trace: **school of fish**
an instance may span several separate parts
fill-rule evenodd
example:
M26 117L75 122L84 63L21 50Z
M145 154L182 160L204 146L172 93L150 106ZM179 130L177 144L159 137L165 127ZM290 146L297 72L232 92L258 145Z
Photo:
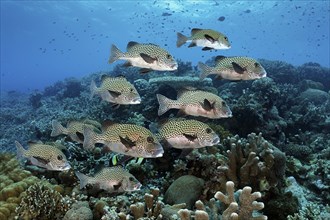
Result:
M197 148L217 145L220 141L220 137L205 123L194 119L173 118L159 124L155 132L142 126L108 121L102 123L92 120L86 119L78 121L68 121L66 128L57 120L51 121L52 127L51 137L65 135L73 141L82 146L82 150L93 152L97 144L101 144L104 151L110 151L117 154L111 159L115 162L118 154L127 157L138 158L140 164L144 158L153 158L162 157L164 153L164 146L190 151ZM177 98L173 100L161 94L155 94L159 104L158 117L173 109L179 110L178 115L187 115L195 117L203 117L207 119L216 119L233 117L232 112L224 100L216 94L194 88L183 87L177 93ZM178 69L178 63L168 51L153 43L140 43L132 41L127 44L126 52L122 52L113 44L110 51L109 64L113 63L119 60L126 60L124 67L138 67L141 74L145 74L154 71L174 71ZM266 77L267 72L258 61L250 57L236 56L231 57L217 56L215 60L215 66L211 67L199 61L198 66L201 72L200 79L202 80L210 75L215 75L215 79L238 80L252 80ZM121 192L139 190L142 184L122 166L113 163L112 167L103 167L92 176L86 175L77 171L75 173L79 180L81 189L90 185L109 192ZM115 110L121 105L130 105L141 104L143 101L134 85L123 76L116 76L102 75L100 79L100 87L93 79L90 85L91 97L98 95L102 101L111 103ZM66 171L72 168L69 161L63 152L64 147L54 143L28 142L30 148L26 149L16 140L17 155L20 160L26 159L29 164L53 171ZM226 35L214 30L193 28L189 37L177 32L177 39L176 46L180 47L190 41L189 47L202 47L202 51L225 49L231 49L231 43Z

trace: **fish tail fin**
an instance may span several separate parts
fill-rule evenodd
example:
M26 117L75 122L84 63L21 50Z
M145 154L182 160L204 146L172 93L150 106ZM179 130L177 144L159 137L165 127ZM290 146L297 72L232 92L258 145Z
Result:
M26 151L22 145L17 141L15 141L15 143L17 151L17 159L19 160L23 158L24 158L24 154Z
M83 131L84 140L83 144L83 148L87 150L91 150L94 149L95 145L95 139L96 135L92 130L92 129L85 127Z
M109 60L108 62L111 64L112 63L119 59L119 58L124 56L123 52L121 52L114 44L113 46L112 44L111 49Z
M95 82L93 79L90 86L90 91L91 93L90 98L92 98L98 91L98 87L97 87Z
M212 68L201 62L200 63L199 61L198 66L201 71L200 80L203 80L205 78L212 72Z
M77 171L76 170L75 175L76 175L80 182L80 189L84 188L86 185L90 183L90 181L91 177L88 176Z
M58 121L54 120L52 120L52 128L51 137L53 137L63 134L67 134L67 129L62 126Z
M177 39L176 46L179 47L180 47L187 42L188 39L189 38L184 35L178 32L177 35Z
M173 100L170 99L163 95L159 94L157 94L157 99L159 103L158 116L161 116L162 115L170 109L171 109L170 104Z

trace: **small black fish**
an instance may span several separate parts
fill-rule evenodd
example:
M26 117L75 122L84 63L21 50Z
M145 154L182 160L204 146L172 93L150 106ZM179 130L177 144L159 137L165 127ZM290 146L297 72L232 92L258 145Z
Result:
M173 14L165 12L161 14L163 15L161 16L171 16Z

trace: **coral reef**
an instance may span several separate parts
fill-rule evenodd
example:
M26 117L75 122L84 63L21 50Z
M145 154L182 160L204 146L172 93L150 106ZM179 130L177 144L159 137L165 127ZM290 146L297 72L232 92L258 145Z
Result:
M248 185L260 191L264 191L276 186L282 181L284 180L285 174L285 163L286 159L284 154L263 138L261 133L258 135L252 133L249 134L247 139L240 139L237 135L231 138L227 138L224 144L227 149L228 159L228 164L219 168L223 173L227 179L233 181L238 187L243 187Z
M23 195L20 203L16 210L17 215L19 219L62 219L65 214L70 208L72 202L70 198L65 198L58 192L48 185L48 182L40 182L32 185L25 191Z
M0 219L14 219L15 215L15 210L19 203L21 202L22 194L28 187L37 182L41 180L35 176L32 176L31 172L24 170L19 167L19 163L16 159L14 155L10 154L0 154L0 174L1 172L0 181Z
M24 163L25 170L20 168L17 160L12 155L0 154L0 219L14 219L17 211L17 218L23 219L34 215L36 219L46 215L37 205L43 203L49 205L46 196L53 195L55 204L48 212L53 218L78 219L180 219L205 219L228 218L233 215L243 219L242 215L251 215L253 204L259 209L262 205L254 200L260 195L251 192L251 188L261 193L261 200L265 205L264 214L273 219L285 219L288 214L290 219L311 218L320 215L325 219L329 218L329 208L323 204L329 204L329 199L330 113L330 70L314 63L309 63L296 67L281 61L260 60L268 73L268 78L245 82L232 82L207 79L200 82L195 66L179 61L180 71L166 72L154 72L141 76L135 68L128 68L117 65L108 75L125 75L129 81L135 85L141 96L143 105L124 106L114 109L107 103L97 98L90 98L89 86L92 79L98 79L104 72L94 73L79 80L71 78L58 82L42 91L35 91L30 94L23 94L13 91L1 95L0 122L0 146L3 151L15 152L14 141L26 142L30 140L55 141L65 146L73 169L68 172L47 172ZM166 149L163 158L145 159L141 164L132 160L125 166L144 186L140 191L118 195L90 189L80 190L73 171L78 171L92 176L98 166L111 166L114 153L104 152L97 146L93 152L84 151L81 145L62 137L50 137L52 120L66 122L71 120L92 119L100 122L109 119L118 122L128 122L147 127L151 124L175 114L175 110L159 118L157 114L158 105L155 94L160 93L175 99L178 89L184 86L192 86L218 94L224 98L233 111L233 118L205 121L221 136L221 143L216 146L195 150L185 157L179 157L181 151L176 149ZM184 201L176 200L170 204L165 195L173 183L185 175L189 175L204 182L198 189L199 194L185 204L176 204ZM227 181L232 181L240 190L234 194L233 184ZM225 201L225 203L212 198L219 191L218 198ZM285 171L292 177L285 179ZM239 197L244 198L246 203L240 202ZM186 185L184 180L178 188ZM28 212L26 206L32 207ZM37 199L39 195L44 199Z
M259 215L255 217L253 215L253 211L256 210L258 211L264 208L264 204L261 202L257 202L256 200L261 197L261 192L256 192L252 193L252 188L247 186L240 190L239 191L240 195L239 196L239 203L235 200L234 189L234 184L231 180L226 183L226 190L228 195L226 195L221 192L217 192L214 197L223 203L227 206L226 210L222 214L222 220L239 219L257 219L261 220L263 219L267 219L267 217L263 215Z
M197 201L201 195L204 183L204 180L191 175L184 175L186 176L182 176L174 181L170 186L165 193L164 197L164 201L168 204L172 205L174 204L185 203L187 208L192 208L196 200Z

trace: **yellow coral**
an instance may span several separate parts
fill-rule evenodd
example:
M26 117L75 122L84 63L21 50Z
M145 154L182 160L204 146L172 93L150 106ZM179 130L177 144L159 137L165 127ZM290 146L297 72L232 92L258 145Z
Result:
M6 219L10 220L15 218L15 210L18 205L21 201L22 194L24 194L24 191L31 185L41 180L34 176L32 176L31 172L21 169L18 161L13 154L4 153L0 153L0 171L1 175L0 176L0 219Z

